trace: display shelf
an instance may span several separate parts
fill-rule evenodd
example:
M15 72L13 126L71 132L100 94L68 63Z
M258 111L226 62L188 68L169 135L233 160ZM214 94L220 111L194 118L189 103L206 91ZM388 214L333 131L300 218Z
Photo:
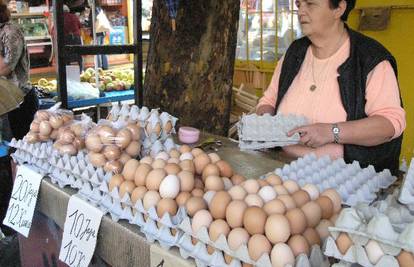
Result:
M11 16L13 18L19 18L36 17L45 17L45 14L42 12L22 12L20 13L12 13Z

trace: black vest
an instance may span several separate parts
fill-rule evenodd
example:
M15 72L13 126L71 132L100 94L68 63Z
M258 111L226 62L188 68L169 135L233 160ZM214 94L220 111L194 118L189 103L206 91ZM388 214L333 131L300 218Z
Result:
M346 26L350 37L351 48L350 49L350 56L338 69L339 76L338 77L341 99L347 115L347 121L357 120L366 118L365 107L366 102L365 97L366 83L368 75L381 61L388 60L391 64L397 77L398 77L396 60L380 43L351 29ZM358 160L363 168L373 164L377 172L388 168L395 175L398 170L402 139L402 136L380 145L370 147L354 145L344 145L344 158L346 162L350 163L354 160ZM304 60L307 50L311 43L307 36L293 42L285 54L280 76L278 94L275 109L277 111L282 99L298 73Z

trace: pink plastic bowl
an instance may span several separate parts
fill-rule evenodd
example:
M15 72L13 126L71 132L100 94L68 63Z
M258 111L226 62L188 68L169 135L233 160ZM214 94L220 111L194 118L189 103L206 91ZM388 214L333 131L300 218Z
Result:
M180 127L178 133L179 141L186 144L191 144L195 143L199 140L200 132L198 129L191 127Z

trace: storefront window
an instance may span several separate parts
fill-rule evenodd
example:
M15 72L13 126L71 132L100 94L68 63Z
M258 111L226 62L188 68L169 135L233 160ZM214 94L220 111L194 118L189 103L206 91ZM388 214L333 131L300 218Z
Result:
M240 64L250 63L254 63L260 66L269 65L274 65L277 61L286 51L293 40L299 38L301 35L297 14L297 10L293 0L241 0L240 5L239 28L237 41L236 58Z

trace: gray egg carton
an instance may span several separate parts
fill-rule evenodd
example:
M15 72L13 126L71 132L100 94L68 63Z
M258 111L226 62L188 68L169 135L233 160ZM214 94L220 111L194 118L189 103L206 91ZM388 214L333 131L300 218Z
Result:
M197 233L193 233L191 226L191 220L187 215L183 220L179 227L184 233L182 238L179 243L180 253L184 258L190 256L195 259L197 266L240 266L242 262L248 263L257 266L271 267L272 266L269 254L264 254L256 261L252 260L249 255L247 245L242 245L235 251L230 248L226 238L224 235L220 235L217 240L213 242L210 238L206 227L202 227ZM311 250L310 257L304 254L299 255L296 259L294 267L322 267L329 266L329 261L324 256L319 246L315 245ZM223 252L233 257L233 261L229 265L224 262ZM211 255L207 252L207 246L209 245L217 250ZM197 243L194 245L192 242L192 237L196 239Z
M407 205L410 209L410 210L414 211L414 158L412 158L411 161L410 166L404 178L403 183L401 187L399 198L398 198L400 202Z
M366 168L361 168L357 160L350 164L346 164L342 158L332 161L328 155L318 158L315 154L311 153L290 163L285 165L281 168L275 169L274 173L278 175L284 180L290 179L296 181L301 187L309 183L316 185L321 192L329 188L335 188L342 197L342 203L349 206L353 206L359 203L372 203L377 197L376 193L382 189L386 189L397 180L387 169L379 173L375 171L374 167L370 165Z
M279 114L274 116L267 114L260 116L256 114L250 114L248 115L243 115L237 125L239 140L239 145L242 150L253 149L259 149L296 144L299 142L300 138L299 134L295 134L289 138L286 134L294 128L308 124L308 120L304 116L288 115L283 115Z

